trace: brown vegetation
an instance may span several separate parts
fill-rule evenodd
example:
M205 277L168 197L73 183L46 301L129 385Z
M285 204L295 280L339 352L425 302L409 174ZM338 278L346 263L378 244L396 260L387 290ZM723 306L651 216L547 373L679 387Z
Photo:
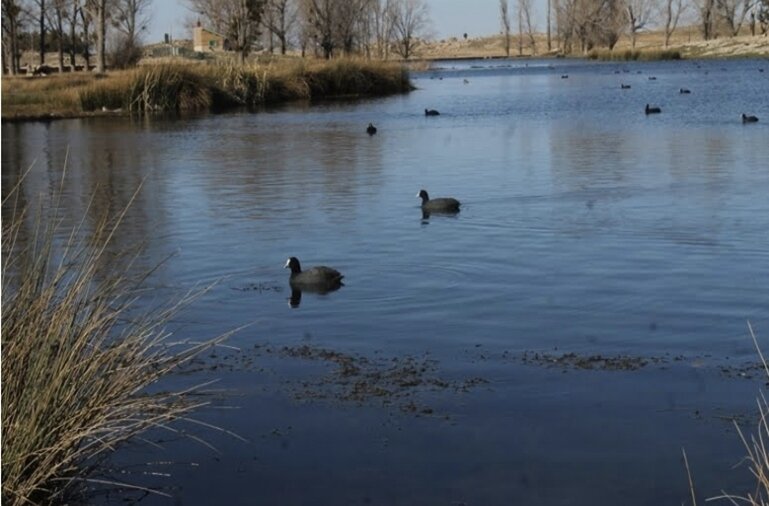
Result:
M31 218L17 202L19 187L11 190L3 203L2 240L2 503L7 505L65 503L68 495L88 481L100 459L126 441L154 426L174 430L167 425L207 402L196 394L196 390L151 392L146 389L221 339L201 343L169 342L170 332L165 328L170 318L197 294L189 293L178 302L154 309L136 310L135 302L144 274L132 275L132 254L127 254L122 263L113 256L104 260L120 218L105 219L93 230L59 230L55 207L50 216Z
M82 74L51 75L45 78L13 78L4 80L2 99L3 119L65 117L94 114L169 112L218 109L230 107L251 107L293 100L314 100L345 96L378 96L409 91L411 87L407 69L400 64L354 59L338 59L327 61L296 59L285 59L275 62L238 65L228 62L213 64L175 64L145 65L133 70L112 72L106 75Z
M648 59L656 52L659 56L666 56L665 51L678 51L682 58L711 57L769 56L769 37L748 35L744 29L741 36L727 37L704 41L697 27L682 27L673 32L666 48L664 31L643 31L635 34L636 42L633 48L631 37L627 35L620 38L611 52L623 53L628 50L638 51L641 59L648 58L642 54L649 52ZM503 35L496 36L471 38L465 40L453 38L436 41L424 46L419 56L426 59L478 58L505 58L505 40ZM553 50L549 52L544 51L533 53L527 34L524 33L523 52L524 57L541 56L554 56L562 53L557 40L553 39ZM542 34L535 34L535 45L537 49L547 47L546 35ZM518 46L518 35L512 35L512 45ZM571 56L582 56L581 52ZM600 51L610 51L604 48Z

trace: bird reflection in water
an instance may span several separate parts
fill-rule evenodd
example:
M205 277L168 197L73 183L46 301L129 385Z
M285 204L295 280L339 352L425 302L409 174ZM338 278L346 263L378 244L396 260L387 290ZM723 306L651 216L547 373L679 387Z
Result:
M300 289L296 287L291 287L291 294L288 300L289 307L293 309L298 308L301 304L303 292L313 293L320 295L325 295L331 292L339 290L339 288L345 285L340 283L338 286L328 289L316 289L308 288Z

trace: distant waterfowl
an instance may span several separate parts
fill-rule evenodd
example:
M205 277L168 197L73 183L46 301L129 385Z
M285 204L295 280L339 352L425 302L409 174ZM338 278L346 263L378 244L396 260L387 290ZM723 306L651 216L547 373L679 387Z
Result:
M366 131L370 136L376 134L377 132L377 128L371 123L369 123L366 129Z
M565 75L561 75L561 79L566 79L570 76L567 74L563 74Z
M753 123L758 122L758 117L757 117L753 115L747 115L743 113L741 117L742 117L742 122L745 123Z
M463 80L464 84L469 84L469 80L467 79L465 79Z
M679 94L689 94L692 92L688 89L684 88L680 88L679 92L681 93Z
M627 84L621 84L621 89L631 89L631 85Z
M428 193L423 189L416 195L423 200L421 205L423 212L448 213L458 212L460 207L460 202L456 199L449 197L430 199Z
M289 268L291 271L289 282L293 290L303 290L322 293L332 291L342 286L343 275L335 269L324 266L315 266L303 272L299 261L296 257L290 257L285 264L285 268Z
M646 104L645 109L645 114L652 114L661 113L661 109L658 107L652 107L648 104Z
M425 116L436 116L440 115L439 111L432 109L425 109Z
M658 79L654 76L650 76L649 75L648 80L655 80Z

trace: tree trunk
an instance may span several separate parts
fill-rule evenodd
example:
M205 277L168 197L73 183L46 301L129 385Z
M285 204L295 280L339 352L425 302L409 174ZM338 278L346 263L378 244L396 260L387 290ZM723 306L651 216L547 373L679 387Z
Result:
M45 19L45 0L39 0L40 9L39 28L40 43L39 50L39 61L40 65L45 64L45 36L46 32Z
M57 42L58 56L59 72L62 73L64 72L64 53L63 40L64 36L63 29L63 22L61 9L57 7L56 12L57 34Z
M520 0L519 0L518 7L518 55L521 56L523 55L523 31L522 33L523 25L523 18Z
M8 33L3 33L4 40L5 44L3 44L4 52L4 59L8 69L9 75L17 75L19 70L18 31L18 14L17 7L13 4L5 7L8 25ZM6 2L3 1L4 7Z
M547 25L546 30L547 44L548 52L552 51L551 36L551 0L547 0L547 10L546 21Z
M75 3L73 9L75 9L72 18L70 18L70 41L71 41L69 54L70 58L70 63L72 71L74 72L76 68L76 45L75 41L76 35L76 29L77 11L78 7Z
M106 70L105 58L106 48L106 0L98 0L97 7L97 52L96 73L104 73Z

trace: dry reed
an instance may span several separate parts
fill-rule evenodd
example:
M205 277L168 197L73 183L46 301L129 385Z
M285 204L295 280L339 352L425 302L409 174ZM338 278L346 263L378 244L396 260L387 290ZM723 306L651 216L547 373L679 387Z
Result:
M201 293L200 289L183 295L178 302L149 310L137 310L137 291L142 281L131 274L132 255L118 266L113 257L106 261L108 247L122 217L102 220L95 230L86 233L81 225L62 235L54 205L53 216L31 218L28 210L18 206L19 185L3 200L2 245L2 497L3 505L63 503L74 490L87 483L97 461L140 433L155 426L172 429L168 424L206 403L194 386L186 391L149 393L148 388L202 351L222 341L223 336L203 343L171 342L167 325L175 313Z

